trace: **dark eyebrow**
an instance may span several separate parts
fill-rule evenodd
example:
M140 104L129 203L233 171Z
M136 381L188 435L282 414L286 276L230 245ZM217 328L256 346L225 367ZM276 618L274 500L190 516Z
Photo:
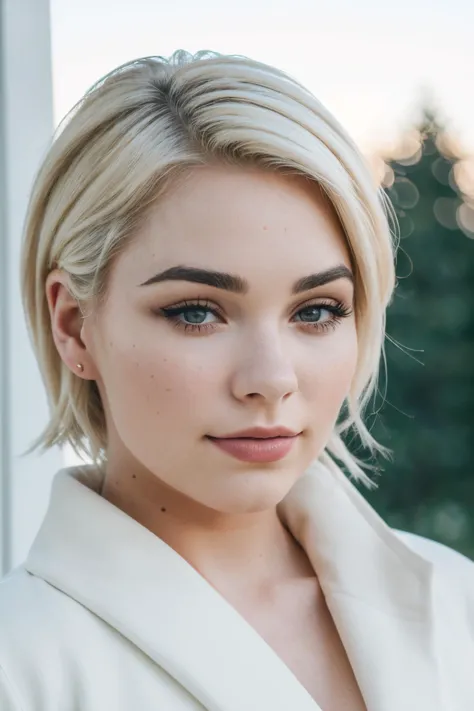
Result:
M239 294L246 294L250 288L248 282L241 277L227 273L186 266L176 266L156 274L139 286L146 286L166 281L185 281L209 285L209 286ZM352 272L346 266L341 264L325 271L309 275L298 280L293 286L292 293L297 295L336 280L344 278L354 282Z
M249 287L248 283L240 277L226 273L191 267L183 266L175 266L155 275L140 285L145 286L170 280L177 281L185 281L203 284L240 294L244 294L248 291Z
M296 282L293 287L293 294L298 294L343 278L347 279L353 283L354 279L353 275L350 269L342 264L318 273L312 274L301 279Z

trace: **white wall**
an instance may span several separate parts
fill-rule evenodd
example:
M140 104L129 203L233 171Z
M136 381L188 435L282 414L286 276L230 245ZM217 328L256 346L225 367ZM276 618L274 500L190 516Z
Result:
M39 162L49 142L53 128L49 1L45 0L0 0L0 330L0 574L17 565L25 556L46 509L52 476L62 465L62 455L58 450L40 457L22 457L22 453L43 428L46 420L46 402L42 384L30 347L21 309L18 274L21 231L31 183Z

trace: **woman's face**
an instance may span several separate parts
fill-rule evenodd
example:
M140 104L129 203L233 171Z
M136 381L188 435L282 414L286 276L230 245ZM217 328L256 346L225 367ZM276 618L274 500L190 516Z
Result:
M146 222L114 264L108 287L108 298L94 317L85 318L82 334L106 409L110 459L125 461L130 469L152 473L172 489L214 510L231 513L257 511L276 505L325 446L351 384L358 355L350 261L339 223L316 187L303 179L245 169L211 166L194 170L157 203ZM257 429L250 436L242 437L243 431Z

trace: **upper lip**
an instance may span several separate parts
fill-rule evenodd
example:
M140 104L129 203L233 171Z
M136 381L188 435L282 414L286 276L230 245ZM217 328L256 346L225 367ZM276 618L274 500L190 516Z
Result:
M284 427L275 427L269 428L259 427L255 427L230 434L212 438L217 439L226 439L245 438L266 439L280 437L294 437L301 433Z

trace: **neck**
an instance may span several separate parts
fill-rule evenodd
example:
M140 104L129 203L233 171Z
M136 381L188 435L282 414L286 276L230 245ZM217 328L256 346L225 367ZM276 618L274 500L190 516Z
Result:
M284 583L314 576L314 572L304 552L292 535L282 524L275 509L238 515L222 513L205 507L164 484L155 476L149 473L126 473L109 466L104 481L102 496L167 543L217 589L224 594L230 590L235 596L241 593L247 597L261 598Z

